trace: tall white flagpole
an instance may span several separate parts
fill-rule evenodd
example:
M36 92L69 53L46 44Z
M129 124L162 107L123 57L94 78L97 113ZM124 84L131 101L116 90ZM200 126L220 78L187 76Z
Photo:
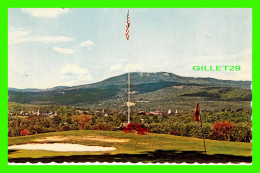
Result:
M128 125L130 122L130 111L131 113L130 106L130 37L128 40L128 51L129 55L128 60ZM129 16L129 12L128 10L128 14Z
M130 39L128 40L129 44L128 46L129 48L129 54L128 69L128 125L130 122L130 110L131 112L130 107Z

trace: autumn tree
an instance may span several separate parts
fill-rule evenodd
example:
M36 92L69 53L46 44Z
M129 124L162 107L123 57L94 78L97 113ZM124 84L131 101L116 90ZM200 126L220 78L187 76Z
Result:
M84 130L88 125L89 124L92 117L91 115L86 115L82 114L80 115L73 115L71 118L72 122L76 123L78 126L80 130Z
M230 141L231 132L234 130L234 126L232 122L230 121L217 121L219 122L215 122L213 126L211 135L210 136L211 139L224 140Z

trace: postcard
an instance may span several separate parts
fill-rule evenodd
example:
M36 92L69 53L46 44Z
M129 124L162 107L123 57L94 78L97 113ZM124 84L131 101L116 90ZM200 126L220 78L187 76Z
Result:
M184 164L252 164L252 32L252 8L247 8L52 8L8 8L8 164L46 164L50 163L89 164Z

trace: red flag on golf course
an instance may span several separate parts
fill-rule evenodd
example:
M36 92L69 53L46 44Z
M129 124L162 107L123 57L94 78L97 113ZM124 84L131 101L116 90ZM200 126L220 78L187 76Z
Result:
M200 121L199 116L200 114L199 105L198 103L195 109L195 121L199 122Z

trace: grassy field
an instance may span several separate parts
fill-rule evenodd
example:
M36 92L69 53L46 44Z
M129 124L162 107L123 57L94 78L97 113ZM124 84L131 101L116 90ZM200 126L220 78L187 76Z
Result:
M60 152L40 150L18 150L14 152L9 152L9 159L20 158L32 158L53 157L60 156L83 155L100 155L105 154L105 155L128 154L141 154L147 152L153 152L159 150L171 151L171 150L183 152L181 151L204 151L202 139L187 137L183 137L164 134L159 134L149 133L146 135L139 135L135 133L125 133L121 131L104 131L82 130L77 130L75 131L70 131L56 132L36 135L20 137L9 137L9 146L13 145L29 143L46 143L47 141L36 142L36 140L42 139L48 137L58 136L63 137L74 137L69 140L59 141L49 141L51 143L55 143L59 142L64 143L71 143L94 146L99 146L116 147L117 149L113 151L105 152ZM206 140L207 151L207 155L215 155L220 154L238 156L250 157L252 149L252 143L232 142L212 140ZM126 142L117 142L101 140L88 140L83 136L98 137L104 139L124 139Z

